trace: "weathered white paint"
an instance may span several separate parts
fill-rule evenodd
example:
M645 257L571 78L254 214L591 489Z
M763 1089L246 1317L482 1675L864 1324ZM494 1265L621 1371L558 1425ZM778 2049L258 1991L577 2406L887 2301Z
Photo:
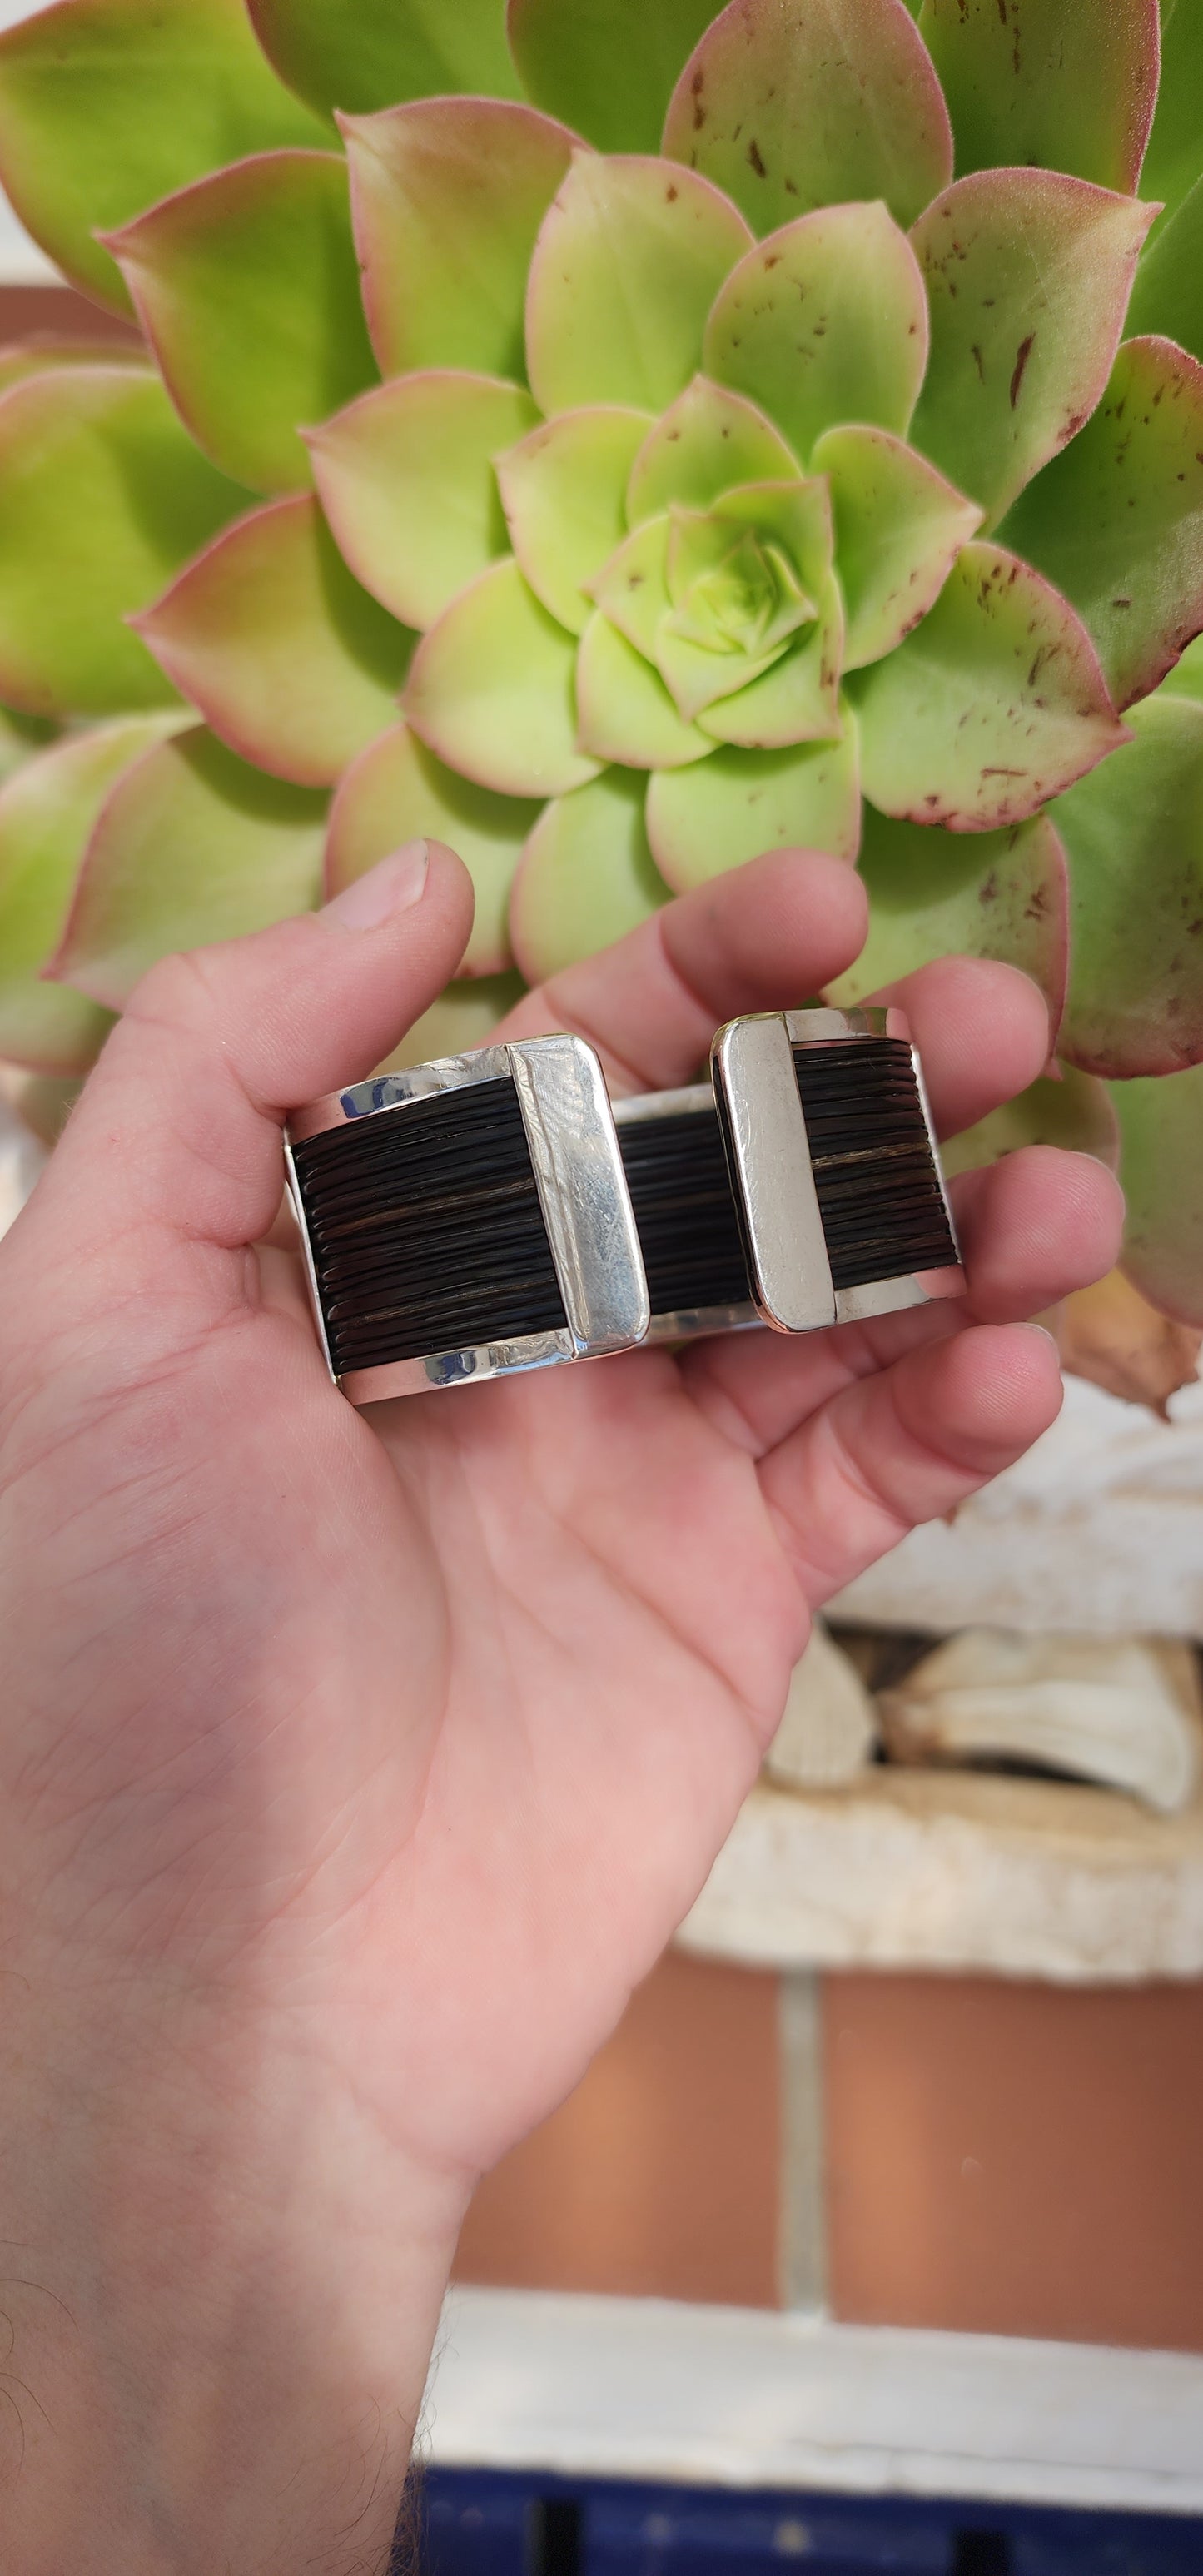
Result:
M953 1772L876 1767L854 1787L802 1794L761 1782L749 1798L678 1938L686 1949L767 1967L865 1966L983 1971L1083 1985L1203 1976L1203 1797L1172 1817L1154 1816L1132 1799L1108 1790Z
M426 2450L436 2464L702 2482L714 2485L983 2498L1188 2513L1203 2512L1203 2358L948 2333L842 2326L811 2316L566 2294L459 2288L449 2298L425 2409Z
M1109 1635L1144 1632L1203 1637L1203 1382L1171 1397L1168 1423L1077 1378L1068 1378L1062 1416L1024 1458L958 1512L952 1525L937 1520L917 1531L829 1606L829 1616L871 1624L948 1631L971 1625L1073 1630Z

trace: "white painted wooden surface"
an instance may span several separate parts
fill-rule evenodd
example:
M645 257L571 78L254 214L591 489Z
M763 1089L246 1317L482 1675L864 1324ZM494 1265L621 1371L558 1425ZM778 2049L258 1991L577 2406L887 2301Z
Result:
M425 2410L426 2448L437 2464L705 2482L735 2488L774 2487L950 2496L1203 2513L1203 2358L991 2337L839 2326L817 2317L564 2294L463 2288L449 2297Z
M746 1802L708 1880L677 1936L680 1945L698 1954L781 1968L868 1967L978 1971L1081 1985L1203 1976L1203 1797L1172 1817L1156 1816L1120 1793L1078 1785L877 1766L852 1787L802 1794L761 1782Z
M920 1529L829 1606L832 1618L945 1632L972 1625L1075 1629L1101 1634L1154 1633L1203 1637L1203 1382L1171 1398L1169 1424L1079 1379L1068 1378L1062 1416L1024 1458L958 1512L951 1526L939 1520Z

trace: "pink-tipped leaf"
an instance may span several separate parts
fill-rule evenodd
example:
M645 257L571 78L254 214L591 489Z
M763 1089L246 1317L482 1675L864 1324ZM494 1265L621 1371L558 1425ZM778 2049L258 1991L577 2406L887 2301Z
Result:
M1112 696L1121 709L1151 692L1203 627L1203 365L1168 340L1142 337L1121 346L1102 404L1076 439L1027 489L1007 519L1006 542L1041 569L1076 606L1095 641Z
M245 508L248 495L216 470L191 442L156 378L142 369L115 365L55 370L19 382L0 398L0 699L32 714L89 717L136 712L174 702L175 689L125 619L156 596L165 582L220 526Z
M405 375L370 391L323 426L306 434L319 495L343 556L365 588L397 617L417 629L428 628L463 587L511 548L493 461L536 422L537 408L524 388L497 379L442 368Z
M362 316L344 163L335 153L289 151L248 158L176 194L110 238L171 396L196 441L225 473L266 494L306 488L312 477L299 426L323 417L372 382L376 371Z
M528 271L540 225L568 167L575 139L567 129L525 105L471 97L423 99L366 117L343 117L365 312L381 372L387 377L415 369L456 367L510 379L524 377L524 313Z
M766 234L798 215L832 203L883 198L898 223L908 226L952 176L952 136L945 102L929 55L902 0L746 0L732 0L702 38L681 74L667 112L663 151L712 178L740 205L758 236Z
M878 989L938 957L961 954L1013 964L1031 977L1045 994L1054 1035L1063 1011L1068 963L1068 894L1064 851L1052 822L1046 815L1007 830L966 837L886 817L867 804L858 866L871 900L868 940L856 962L828 988L827 998L843 1005L859 1004Z
M1159 0L1007 0L923 0L918 25L940 76L953 120L958 174L1009 164L1061 171L1127 194L1136 189L1158 90Z
M150 205L216 167L265 150L321 144L324 128L275 76L256 42L242 0L57 0L59 4L22 17L0 36L0 180L26 227L58 266L93 299L117 312L130 311L129 294L101 237Z
M576 696L579 746L592 757L644 770L679 767L707 757L715 746L712 738L680 715L660 675L599 609L587 623L579 648L576 667Z
M751 399L767 413L804 463L823 430L852 420L905 434L925 371L928 324L923 281L911 246L882 203L837 205L799 218L751 250L723 286L706 327L703 363L708 374Z
M853 426L829 430L817 443L812 460L816 472L827 477L835 523L836 556L846 616L843 669L858 669L889 654L931 608L961 547L975 532L983 515L913 450L884 430Z
M699 374L652 427L634 462L627 494L627 514L631 528L665 512L673 501L702 509L739 484L800 477L801 469L794 454L767 416L747 399Z
M552 614L571 632L582 634L594 610L586 589L626 533L626 494L632 466L650 427L646 413L615 406L596 406L570 411L537 426L497 460L497 477L514 552L528 583Z
M138 631L177 687L232 750L272 775L314 788L335 783L362 749L395 720L396 702L415 640L363 590L345 566L313 495L304 494L266 505L224 532L137 621Z
M574 687L575 641L537 600L513 559L506 557L459 594L418 646L404 698L404 711L421 739L453 770L506 796L544 797L564 792L596 776L599 763L578 751Z
M1073 609L1039 574L994 544L975 541L964 547L933 610L895 652L863 673L857 687L865 793L886 814L964 831L986 830L1025 820L1129 738L1109 697L1092 642Z
M996 522L1025 485L1081 428L1103 394L1121 334L1138 255L1156 209L1081 181L1039 170L991 169L955 182L922 216L911 235L923 271L931 309L931 357L911 429L912 441Z
M331 806L326 849L326 888L333 895L402 844L414 838L433 837L453 846L473 877L475 912L469 945L457 969L459 976L494 976L510 964L507 912L511 884L521 851L542 809L536 801L499 796L450 771L420 741L404 721L384 732L360 755L343 779Z
M188 719L180 714L123 719L59 743L28 762L0 789L0 1056L44 1073L65 1076L87 1071L110 1025L109 1013L77 991L45 980L42 970L59 945L81 860L97 815L114 781L166 733Z
M122 1008L141 975L164 954L240 935L311 907L319 899L326 797L266 776L245 763L201 726L147 751L113 786L95 822L61 948L52 964L56 976L114 1010Z
M615 403L659 413L682 392L700 365L706 319L722 282L751 244L750 230L732 202L706 180L652 156L604 156L580 150L544 220L532 260L527 297L527 367L533 392L548 415L583 404Z

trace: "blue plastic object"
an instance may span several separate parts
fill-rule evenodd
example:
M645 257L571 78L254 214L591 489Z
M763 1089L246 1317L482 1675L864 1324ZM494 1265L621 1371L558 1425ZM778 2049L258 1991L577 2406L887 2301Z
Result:
M962 2499L922 2501L816 2493L756 2493L433 2469L425 2477L420 2504L422 2576L788 2576L938 2576L1203 2576L1203 2518L991 2504Z

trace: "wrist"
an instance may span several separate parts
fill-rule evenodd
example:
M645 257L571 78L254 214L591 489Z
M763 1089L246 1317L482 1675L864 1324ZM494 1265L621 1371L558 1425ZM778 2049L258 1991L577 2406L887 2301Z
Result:
M0 2426L0 2512L23 2576L59 2576L68 2563L133 2576L210 2576L214 2565L291 2576L302 2563L324 2576L371 2576L384 2566L468 2183L416 2165L323 2069L267 2026L160 1996L90 2015L86 1996L34 1973L10 2014L0 2118L1 2235L21 2250L0 2303L11 2319L21 2421Z

